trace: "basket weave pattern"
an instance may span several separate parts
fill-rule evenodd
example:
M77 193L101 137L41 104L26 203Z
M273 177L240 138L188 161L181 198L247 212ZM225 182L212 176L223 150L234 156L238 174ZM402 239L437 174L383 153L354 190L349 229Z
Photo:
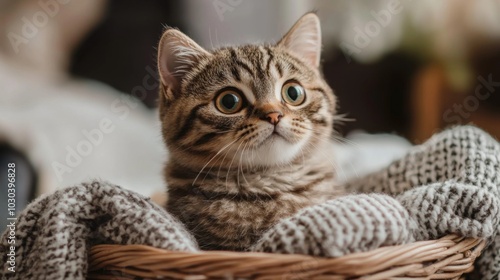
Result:
M346 279L356 279L361 277L366 280L390 279L459 279L465 273L472 271L474 260L481 254L486 242L480 239L458 237L454 235L448 235L438 240L422 241L404 245L383 247L367 252L353 254L337 258L321 258L302 255L289 255L262 253L209 251L193 253L168 251L144 245L96 245L91 250L89 258L89 279L132 279L136 277L147 278L190 279Z

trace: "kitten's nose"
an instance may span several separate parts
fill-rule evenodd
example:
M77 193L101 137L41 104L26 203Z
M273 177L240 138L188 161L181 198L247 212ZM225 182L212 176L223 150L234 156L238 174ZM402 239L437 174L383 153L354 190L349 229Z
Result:
M266 114L266 118L270 123L274 125L278 124L278 123L282 117L283 116L281 112L273 112Z

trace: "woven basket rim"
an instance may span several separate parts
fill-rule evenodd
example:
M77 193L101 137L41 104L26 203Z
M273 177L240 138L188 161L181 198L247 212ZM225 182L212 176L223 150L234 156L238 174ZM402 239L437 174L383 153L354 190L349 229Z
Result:
M366 279L389 279L393 277L406 277L406 279L458 279L464 273L472 271L474 260L480 255L486 244L485 240L474 238L466 238L455 235L449 235L436 240L420 241L408 244L382 247L371 251L351 254L336 258L313 257L309 255L248 252L210 251L184 252L167 250L144 245L126 245L106 244L96 245L91 248L89 259L89 270L91 279L98 279L107 273L111 272L115 275L133 276L147 278L166 277L176 279L199 279L224 278L230 275L236 278L269 279L343 279L362 276Z

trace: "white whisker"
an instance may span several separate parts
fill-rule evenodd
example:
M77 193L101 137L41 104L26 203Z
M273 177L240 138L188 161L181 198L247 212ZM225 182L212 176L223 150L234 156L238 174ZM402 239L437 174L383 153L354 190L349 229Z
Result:
M243 140L239 145L236 151L233 155L233 157L230 163L226 176L226 187L228 184L229 173L230 171L235 158L238 153L239 150L241 146L244 142ZM238 186L239 188L239 185Z
M194 180L192 184L194 186L195 183L199 176L210 162L225 149L230 146L230 145L238 140L239 139L235 139L235 140L225 146L216 153L203 167L197 175Z

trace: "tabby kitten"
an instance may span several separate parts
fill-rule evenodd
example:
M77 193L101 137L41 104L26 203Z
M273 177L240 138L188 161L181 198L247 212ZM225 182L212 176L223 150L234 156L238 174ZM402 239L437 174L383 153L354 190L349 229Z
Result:
M167 210L182 220L195 236L202 249L246 250L259 238L264 231L281 219L291 215L304 207L331 199L343 191L334 186L334 170L329 149L336 103L335 96L322 77L319 68L320 62L321 40L319 18L311 13L303 16L276 45L250 45L206 51L177 29L167 29L160 40L158 61L161 84L159 105L163 136L171 155L165 169L168 191Z

